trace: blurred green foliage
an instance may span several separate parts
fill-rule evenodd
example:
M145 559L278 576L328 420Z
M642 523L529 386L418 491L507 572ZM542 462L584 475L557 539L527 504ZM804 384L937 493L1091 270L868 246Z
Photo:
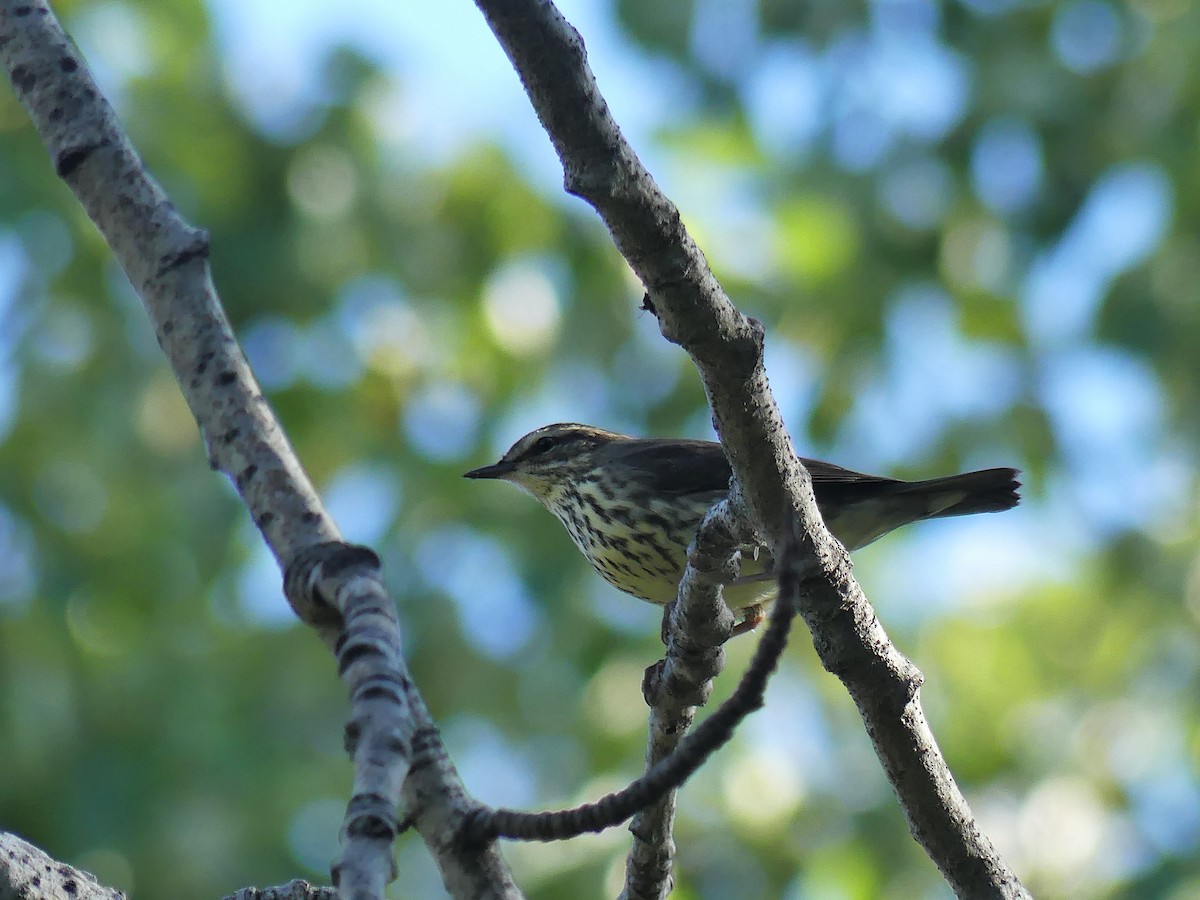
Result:
M1186 897L1200 893L1197 489L1199 305L1197 8L1172 0L1133 3L881 0L872 4L696 1L572 6L616 115L683 214L735 302L767 323L771 379L802 453L902 476L942 474L980 464L1024 467L1027 503L1007 516L919 526L858 553L858 572L894 639L926 672L925 710L983 826L1039 897ZM592 213L557 189L558 173L531 114L447 105L503 83L518 110L518 84L468 13L420 11L429 41L395 39L383 4L357 13L375 39L330 29L292 72L280 53L307 6L81 1L57 3L150 167L189 218L212 231L215 282L273 404L348 535L381 551L401 610L410 663L470 788L484 801L541 808L589 800L638 773L645 739L639 676L659 651L657 612L611 592L583 565L556 523L530 499L458 478L536 424L573 419L648 434L708 434L703 395L687 358L658 337L635 284ZM351 773L339 737L346 704L327 652L291 619L271 563L230 488L211 471L135 297L48 161L10 91L0 91L0 823L139 896L201 896L326 874ZM681 792L677 898L903 898L947 896L937 873L911 839L849 701L799 633L762 712ZM622 830L561 845L504 848L529 896L540 899L615 896L628 840ZM437 897L441 887L419 839L403 836L393 897ZM734 641L717 694L727 695L755 640Z

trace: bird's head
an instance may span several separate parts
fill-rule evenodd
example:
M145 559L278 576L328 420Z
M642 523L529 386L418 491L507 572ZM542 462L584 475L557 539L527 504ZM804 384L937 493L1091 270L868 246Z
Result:
M626 436L583 424L561 423L542 427L521 437L496 463L466 472L464 477L476 479L503 479L518 485L543 502L550 502L565 485L578 480L594 468L596 451L615 442L629 440Z

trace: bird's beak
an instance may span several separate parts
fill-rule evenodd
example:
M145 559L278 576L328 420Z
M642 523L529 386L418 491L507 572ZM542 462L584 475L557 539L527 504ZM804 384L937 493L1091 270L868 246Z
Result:
M473 479L502 479L512 472L514 468L513 464L501 461L495 464L475 469L465 473L463 477Z

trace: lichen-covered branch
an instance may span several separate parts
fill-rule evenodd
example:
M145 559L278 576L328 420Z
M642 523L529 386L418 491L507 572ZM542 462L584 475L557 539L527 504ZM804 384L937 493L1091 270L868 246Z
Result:
M31 898L42 900L125 900L126 896L122 891L102 885L91 874L54 859L38 848L14 834L0 831L0 900Z
M740 521L726 499L707 513L691 546L676 602L667 609L667 650L664 659L648 671L643 690L650 708L646 765L649 771L676 752L693 722L696 707L705 703L711 692L713 679L719 674L724 662L723 646L733 630L733 616L720 596L719 587L737 575L734 551L740 542L737 533ZM633 840L628 856L622 900L654 900L670 892L675 848L672 832L676 798L674 789L639 813L629 825Z
M327 887L317 886L312 885L300 879L296 879L283 885L265 888L244 888L231 895L227 895L223 900L336 900L336 891Z
M212 466L229 476L287 577L288 597L294 608L338 654L339 668L351 689L350 748L354 756L356 793L348 806L342 855L334 870L342 897L380 897L393 875L393 848L399 805L431 848L450 893L460 897L506 897L518 894L494 847L483 843L467 848L452 840L470 805L401 656L399 625L392 600L384 592L377 559L369 551L344 545L261 392L234 337L209 275L207 234L185 222L144 167L77 50L43 0L0 0L0 62L44 143L55 168L100 230L142 301L203 436Z
M738 312L713 277L704 257L682 225L677 208L662 193L620 133L588 67L582 39L548 0L475 0L514 66L563 164L566 189L588 201L605 221L615 242L648 291L650 303L665 337L683 347L696 362L749 519L776 548L791 515L798 515L803 531L802 542L817 578L810 578L800 607L824 666L842 679L853 698L915 835L958 895L974 897L1027 897L1018 879L977 826L938 749L919 704L920 672L892 645L852 574L848 555L822 525L808 475L799 462L769 388L763 362L762 325Z

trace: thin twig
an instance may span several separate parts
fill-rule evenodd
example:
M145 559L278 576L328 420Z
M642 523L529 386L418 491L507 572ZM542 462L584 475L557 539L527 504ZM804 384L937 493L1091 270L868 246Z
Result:
M786 546L780 572L780 595L749 665L732 694L667 756L624 789L606 795L598 801L566 810L537 813L528 813L505 809L478 811L464 832L472 839L501 838L548 841L568 839L589 832L598 832L621 823L682 785L715 751L728 742L743 719L763 705L766 686L786 646L789 631L796 612L796 600L799 595L801 557L798 542L792 541Z

